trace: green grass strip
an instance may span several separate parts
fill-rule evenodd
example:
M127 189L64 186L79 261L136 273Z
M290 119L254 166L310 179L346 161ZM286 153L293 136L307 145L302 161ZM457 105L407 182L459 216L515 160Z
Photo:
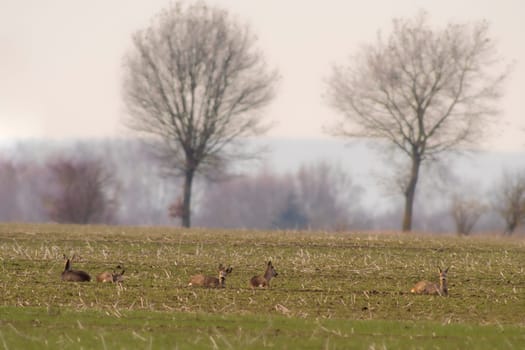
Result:
M156 349L257 349L264 348L287 349L339 349L343 348L364 349L523 349L525 345L525 328L518 326L487 326L463 324L442 324L424 321L420 322L372 320L308 319L279 316L238 315L230 314L220 315L200 313L175 313L137 310L117 312L91 310L75 311L67 308L9 307L0 307L0 348L9 349L129 349L133 348Z

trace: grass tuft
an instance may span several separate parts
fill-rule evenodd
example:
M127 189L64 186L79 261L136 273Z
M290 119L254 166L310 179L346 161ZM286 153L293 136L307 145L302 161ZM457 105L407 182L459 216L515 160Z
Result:
M352 343L358 348L491 348L522 348L525 344L525 270L525 241L514 239L440 237L402 234L279 232L59 225L1 224L0 229L0 344L5 348L71 347L76 348L114 348L121 341L130 341L117 347L158 347L225 348L296 347L328 348L349 347ZM87 271L93 276L121 265L126 269L123 284L62 282L63 254L74 256L73 268ZM424 279L437 282L437 266L448 267L449 297L411 295L409 291L415 282ZM187 287L190 275L200 273L215 276L219 262L234 267L223 290ZM251 277L263 273L267 260L271 259L278 273L269 290L252 290L247 284Z

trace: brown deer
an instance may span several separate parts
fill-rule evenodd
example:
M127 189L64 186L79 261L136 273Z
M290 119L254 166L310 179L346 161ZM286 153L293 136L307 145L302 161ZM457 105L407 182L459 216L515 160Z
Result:
M188 286L199 286L211 288L221 288L225 287L226 276L232 272L232 266L226 269L221 263L218 268L219 273L219 277L207 276L201 274L195 275L191 277Z
M271 261L268 261L266 270L264 274L264 275L259 276L255 276L250 279L250 285L252 289L259 287L262 288L269 288L270 286L270 280L274 277L278 276L277 272L273 266Z
M103 272L98 275L97 276L97 281L100 282L104 283L108 282L115 283L119 283L119 284L123 282L124 278L123 276L125 272L126 271L119 266L121 265L117 266L117 269L121 269L123 270L119 273L118 273L114 270L113 269L113 273L107 272Z
M64 259L66 260L64 270L61 275L61 279L64 281L73 282L89 282L91 279L91 277L87 272L78 270L72 270L71 267L71 260L64 255ZM75 257L74 255L73 258Z
M424 294L446 296L448 295L447 279L447 275L449 268L443 270L438 266L439 272L439 284L427 281L421 281L415 284L413 288L411 289L411 293L420 294Z

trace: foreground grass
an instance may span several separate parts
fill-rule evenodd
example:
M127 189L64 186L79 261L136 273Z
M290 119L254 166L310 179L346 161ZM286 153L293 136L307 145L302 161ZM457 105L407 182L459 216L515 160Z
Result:
M443 325L430 322L362 321L352 321L336 319L324 320L289 318L281 316L229 315L154 312L148 311L125 311L118 315L90 310L80 312L57 308L51 309L35 308L23 309L11 307L0 307L2 318L0 325L0 342L7 348L40 349L69 348L118 349L141 348L185 348L198 349L221 348L257 349L261 348L292 349L348 348L357 349L385 349L389 348L412 349L426 348L441 349L521 349L525 343L523 328L514 326Z
M88 348L175 347L293 348L310 346L333 348L364 344L363 348L424 348L428 347L447 348L523 348L525 327L525 245L523 241L388 234L339 234L178 229L51 225L11 225L0 225L0 319L1 339L5 348L56 346L56 345ZM92 282L83 284L60 282L64 254L80 256L73 268L89 271L92 276L121 264L126 268L126 280L122 287ZM408 293L412 284L421 279L437 280L437 266L449 267L449 297L415 296ZM197 273L215 275L218 263L232 265L234 269L227 281L227 288L218 290L186 287L190 275ZM262 273L266 261L271 259L279 273L270 290L253 291L247 287L250 276Z

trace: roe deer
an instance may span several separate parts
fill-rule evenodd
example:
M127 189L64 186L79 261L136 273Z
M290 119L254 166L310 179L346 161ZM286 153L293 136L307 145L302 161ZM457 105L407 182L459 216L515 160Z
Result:
M188 286L200 286L214 288L221 287L225 287L226 276L232 272L232 266L226 269L221 263L218 268L219 272L219 277L206 276L202 274L195 275L191 277Z
M439 284L427 281L421 281L415 284L413 288L411 289L411 293L420 294L437 294L441 296L448 296L447 279L446 281L448 269L442 270L439 266Z
M252 289L255 288L259 287L264 288L269 288L270 286L270 280L278 275L277 271L274 268L271 261L268 261L266 270L263 276L255 276L250 279L250 285Z
M117 266L117 269L121 269L123 270L119 273L118 273L114 270L113 269L113 273L107 272L108 271L99 274L98 276L97 274L97 281L99 282L106 283L104 282L120 283L124 280L123 276L125 272L126 271L119 266L121 265Z
M71 267L71 262L69 258L68 259L64 253L64 258L66 261L64 270L61 275L61 279L64 281L77 282L89 282L91 279L90 275L87 272L78 270L72 270Z

